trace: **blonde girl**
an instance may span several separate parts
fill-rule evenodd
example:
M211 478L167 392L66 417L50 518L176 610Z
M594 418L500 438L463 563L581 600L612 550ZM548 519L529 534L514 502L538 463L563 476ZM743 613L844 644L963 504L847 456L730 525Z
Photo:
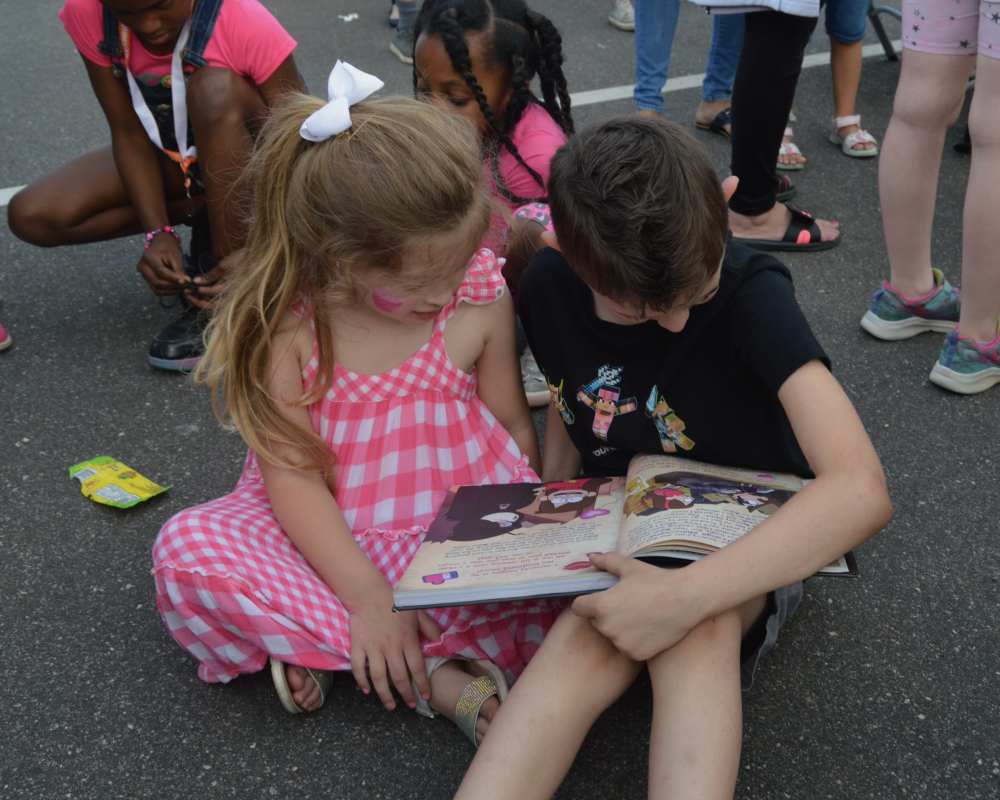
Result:
M457 721L474 742L481 738L507 686L523 669L560 609L550 601L393 613L392 585L402 576L451 484L536 482L539 446L519 381L513 309L493 254L477 249L495 210L470 126L425 104L401 98L352 105L344 131L325 139L309 134L330 107L302 95L270 118L249 168L253 210L245 260L210 331L206 362L198 377L212 387L218 410L235 425L251 449L234 493L177 515L162 528L153 552L159 610L172 635L200 662L199 677L217 683L271 666L278 692L289 712L311 711L323 704L333 672L350 670L365 694L373 687L387 710L396 707L392 686L410 707L456 719L456 705L472 710Z

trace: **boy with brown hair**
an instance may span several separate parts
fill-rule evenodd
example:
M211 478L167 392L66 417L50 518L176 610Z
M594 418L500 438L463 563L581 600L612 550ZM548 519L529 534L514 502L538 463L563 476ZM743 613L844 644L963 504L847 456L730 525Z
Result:
M881 466L855 410L828 368L829 362L796 304L788 270L770 255L727 244L726 198L736 187L735 177L721 184L705 154L684 130L659 119L620 117L595 124L562 147L552 162L549 191L554 232L521 279L519 312L537 361L552 386L563 385L563 414L554 401L549 410L542 478L549 481L588 475L620 475L636 452L666 452L724 465L793 472L816 479L741 540L681 570L665 570L613 554L591 556L594 565L622 577L617 587L578 599L564 612L495 717L457 797L464 798L548 798L555 792L595 718L626 690L646 662L654 692L649 781L650 798L733 798L742 737L740 689L750 689L758 660L774 646L779 630L800 602L801 581L885 527L892 513ZM597 423L586 400L591 394L614 399L614 412Z

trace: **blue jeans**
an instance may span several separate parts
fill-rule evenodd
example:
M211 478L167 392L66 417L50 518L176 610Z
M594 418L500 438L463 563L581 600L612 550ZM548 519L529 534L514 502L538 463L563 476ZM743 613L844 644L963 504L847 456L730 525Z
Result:
M853 44L863 40L866 31L867 21L867 14L872 5L872 0L827 0L825 8L825 27L828 37L844 44Z
M636 73L637 82L634 92L636 109L662 112L664 104L661 90L667 79L672 44L677 25L681 0L634 0L635 17ZM715 15L713 21L713 34L702 99L708 101L729 98L742 46L745 14L733 15Z
M704 103L730 99L743 43L745 27L745 14L713 14L713 34L701 99Z

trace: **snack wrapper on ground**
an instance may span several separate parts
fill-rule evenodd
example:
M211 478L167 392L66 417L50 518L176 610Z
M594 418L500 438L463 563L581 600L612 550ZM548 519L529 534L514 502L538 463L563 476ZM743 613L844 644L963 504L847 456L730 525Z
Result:
M166 491L173 486L163 487L149 480L123 464L108 456L101 456L72 466L69 471L70 477L80 481L82 494L97 503L120 508L129 508Z

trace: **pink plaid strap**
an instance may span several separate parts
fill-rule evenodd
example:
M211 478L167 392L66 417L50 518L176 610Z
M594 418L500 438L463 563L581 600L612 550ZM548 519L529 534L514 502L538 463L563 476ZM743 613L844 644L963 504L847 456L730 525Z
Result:
M455 312L460 302L467 302L474 305L485 305L494 302L503 296L505 288L505 281L500 271L506 259L496 257L491 250L484 248L478 251L471 261L464 280L450 302L444 319L449 319Z

